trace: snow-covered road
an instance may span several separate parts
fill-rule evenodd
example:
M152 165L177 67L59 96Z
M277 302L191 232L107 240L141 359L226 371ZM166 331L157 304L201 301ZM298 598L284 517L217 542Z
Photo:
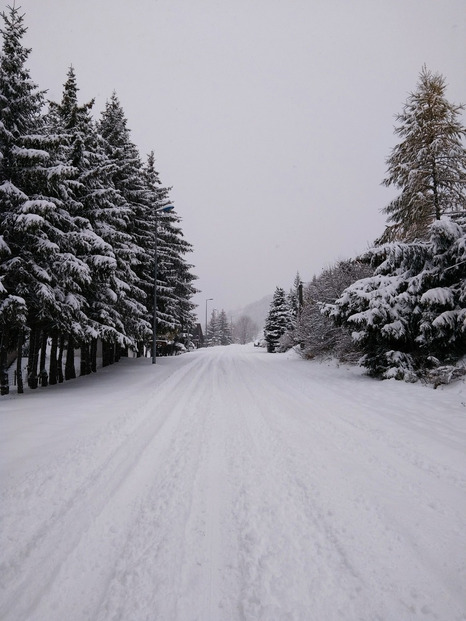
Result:
M0 401L1 530L0 553L0 618L4 621L337 621L466 620L466 385L462 384L437 390L390 381L379 382L363 377L358 370L302 361L293 355L271 355L246 345L197 351L180 357L160 359L155 367L147 360L126 360L96 376L16 397L12 395Z

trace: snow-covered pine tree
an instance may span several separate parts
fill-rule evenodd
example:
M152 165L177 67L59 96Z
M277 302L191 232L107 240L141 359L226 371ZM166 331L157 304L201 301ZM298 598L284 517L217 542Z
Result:
M158 173L155 168L155 158L153 150L148 156L142 168L142 179L145 189L143 200L145 207L145 217L148 234L143 245L145 251L144 262L139 266L138 273L140 277L141 287L145 293L146 318L154 318L154 295L155 255L157 250L157 325L161 329L174 328L169 316L161 312L161 307L165 306L164 301L170 294L170 289L165 281L161 283L160 256L160 248L161 244L160 233L160 223L169 215L158 210L169 204L169 189L162 186ZM146 343L147 348L151 343ZM152 342L152 335L150 341Z
M424 65L421 71L417 90L408 97L402 113L396 117L399 123L394 132L403 139L393 150L387 161L388 169L383 185L394 186L402 192L383 210L388 216L388 224L384 233L377 243L399 240L404 241L426 238L429 232L429 225L443 215L463 211L466 207L466 150L462 142L466 133L466 129L461 122L460 115L465 106L450 103L445 97L446 83L443 75L431 73Z
M21 41L26 30L23 24L23 17L16 8L10 8L8 14L2 14L4 22L2 55L0 59L0 109L2 122L0 126L0 213L4 255L1 266L3 290L2 301L4 336L17 332L16 341L22 344L25 328L30 329L29 350L30 354L28 382L31 388L37 387L37 367L41 348L41 372L44 386L47 380L45 368L45 350L48 334L59 326L80 324L83 299L80 294L82 286L89 281L89 273L84 264L74 255L73 236L78 227L67 210L63 184L69 171L63 165L54 139L47 135L41 112L44 102L43 95L32 82L25 64L30 51L24 48ZM15 308L15 318L11 312Z
M218 326L220 345L224 346L232 344L231 326L227 316L226 312L222 309L218 317Z
M193 250L191 244L185 240L179 224L181 218L175 213L171 212L164 217L161 223L160 232L161 245L165 256L165 261L162 267L162 277L169 287L164 309L174 326L174 338L178 341L185 342L193 331L196 321L194 313L195 305L190 299L197 291L193 283L198 278L191 271L193 266L186 261L185 255Z
M466 217L456 221L444 219L431 225L429 262L424 270L411 281L410 288L420 296L419 302L420 314L419 333L416 340L424 360L434 366L440 363L453 364L466 354Z
M126 335L131 338L134 349L140 350L139 344L151 341L152 327L147 315L147 283L153 280L153 242L154 232L152 206L147 200L147 188L144 177L142 163L137 148L131 140L125 114L115 92L107 102L97 127L104 140L106 153L112 165L112 183L122 200L120 206L120 216L114 228L118 228L117 245L113 245L121 280L125 283L120 292L118 303L125 327Z
M361 362L372 376L413 381L423 376L434 366L442 364L453 364L466 353L466 227L447 218L431 224L429 240L408 243L395 242L370 249L362 259L369 261L376 268L373 276L359 280L345 290L335 304L327 305L324 312L336 321L353 329L353 339L363 347L364 355Z
M303 284L299 272L297 272L294 280L293 285L289 292L288 297L288 304L290 308L291 316L291 320L292 330L296 327L297 322L300 310L301 310Z
M264 330L264 337L267 343L267 351L272 353L278 350L279 341L283 334L292 327L292 312L288 303L287 297L283 288L276 287L274 294L266 320Z
M207 328L207 333L206 338L207 346L216 346L220 345L220 340L219 323L218 321L219 315L216 309L212 309L211 316Z
M172 210L170 213L160 213L156 216L158 236L157 243L158 264L157 275L157 318L161 331L171 340L184 342L192 331L196 321L193 313L195 306L190 300L197 291L192 282L198 278L190 272L193 266L186 262L185 255L192 251L192 246L184 239L180 224L180 217ZM155 161L153 151L149 156L144 167L144 175L148 191L149 203L155 215L155 209L169 202L168 195L169 189L161 186L158 174L155 170ZM148 297L148 308L151 315L153 306L151 293ZM147 283L153 283L153 279L149 279ZM151 258L154 250L151 250Z
M26 274L21 278L23 267L17 221L21 214L23 206L30 198L23 189L22 171L18 159L19 152L24 156L22 160L30 169L34 163L37 167L37 159L30 150L29 162L25 162L25 156L28 152L26 146L28 137L36 135L40 120L40 113L43 102L43 95L32 81L25 63L31 51L22 46L22 39L26 31L23 24L24 18L17 8L10 8L8 13L1 14L5 26L1 30L3 41L0 63L0 243L1 272L0 277L0 325L1 333L0 366L1 394L8 394L7 355L14 342L14 332L19 333L26 329L28 309L26 302L18 287ZM44 152L38 150L37 155L41 153L42 160L47 156Z
M45 128L54 164L53 170L49 171L47 181L52 195L59 198L61 207L68 215L69 223L66 229L68 252L66 260L55 261L54 269L61 306L60 318L49 326L48 335L51 340L49 382L54 383L75 377L73 345L79 345L81 350L81 374L90 372L89 342L96 339L96 327L89 311L89 291L94 289L96 280L111 269L114 262L111 248L93 230L90 222L84 215L83 205L76 197L81 195L83 172L79 165L83 158L87 158L82 134L77 129L88 114L93 102L77 107L77 88L74 70L70 67L61 105L49 101L49 110L44 119ZM64 377L62 366L63 350L67 347L67 365ZM46 357L42 351L42 360Z
M74 202L75 215L81 219L82 229L79 236L80 252L91 271L92 279L85 291L89 324L88 338L79 343L83 352L90 346L91 359L88 364L82 365L82 371L88 372L89 366L95 371L95 356L97 339L102 338L104 365L112 362L119 347L133 346L133 339L127 333L125 322L126 316L121 307L121 299L125 297L128 286L126 282L126 267L122 258L128 256L127 248L132 246L131 238L123 229L128 226L130 211L119 193L114 187L112 177L114 167L105 150L103 140L98 133L90 113L94 101L82 105L78 104L78 89L74 70L70 67L60 104L51 104L50 118L56 123L55 131L64 133L68 144L67 160L74 168L76 172L71 198ZM70 333L67 348L67 377L74 376L73 359L74 338Z

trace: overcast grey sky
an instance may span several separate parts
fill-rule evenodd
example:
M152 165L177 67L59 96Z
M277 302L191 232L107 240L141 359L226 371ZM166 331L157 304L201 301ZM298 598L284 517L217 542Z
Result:
M195 248L191 256L202 292L195 299L203 318L206 298L215 298L208 308L233 310L274 292L276 284L289 290L297 270L305 282L334 261L361 253L383 230L385 219L380 212L395 192L381 186L386 159L398 139L393 133L394 117L416 84L422 65L447 77L449 101L466 103L466 0L131 0L15 0L25 13L28 30L24 43L33 49L28 64L33 79L53 99L59 99L69 65L75 68L83 102L96 97L95 116L99 115L114 89L126 113L133 138L143 156L153 149L163 185L173 186L171 197L182 220L185 235Z

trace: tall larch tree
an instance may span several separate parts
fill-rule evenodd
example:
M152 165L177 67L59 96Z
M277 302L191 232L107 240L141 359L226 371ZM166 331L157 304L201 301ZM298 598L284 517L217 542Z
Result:
M402 140L393 150L387 161L388 169L382 184L400 189L400 194L383 209L388 219L386 230L377 243L397 240L410 242L417 238L424 239L428 236L430 224L445 214L449 215L461 212L466 208L466 152L463 142L466 130L462 124L460 116L464 106L450 103L445 97L446 83L442 75L433 73L423 66L416 91L410 94L401 113L396 118L398 122L395 132Z

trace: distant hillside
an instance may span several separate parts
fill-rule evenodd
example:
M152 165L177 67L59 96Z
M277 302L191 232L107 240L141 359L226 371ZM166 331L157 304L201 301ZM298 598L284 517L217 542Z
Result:
M271 302L274 294L270 294L257 301L250 304L242 308L232 311L227 315L232 317L235 322L240 316L245 315L249 316L259 327L259 331L262 333L266 317L269 311Z

